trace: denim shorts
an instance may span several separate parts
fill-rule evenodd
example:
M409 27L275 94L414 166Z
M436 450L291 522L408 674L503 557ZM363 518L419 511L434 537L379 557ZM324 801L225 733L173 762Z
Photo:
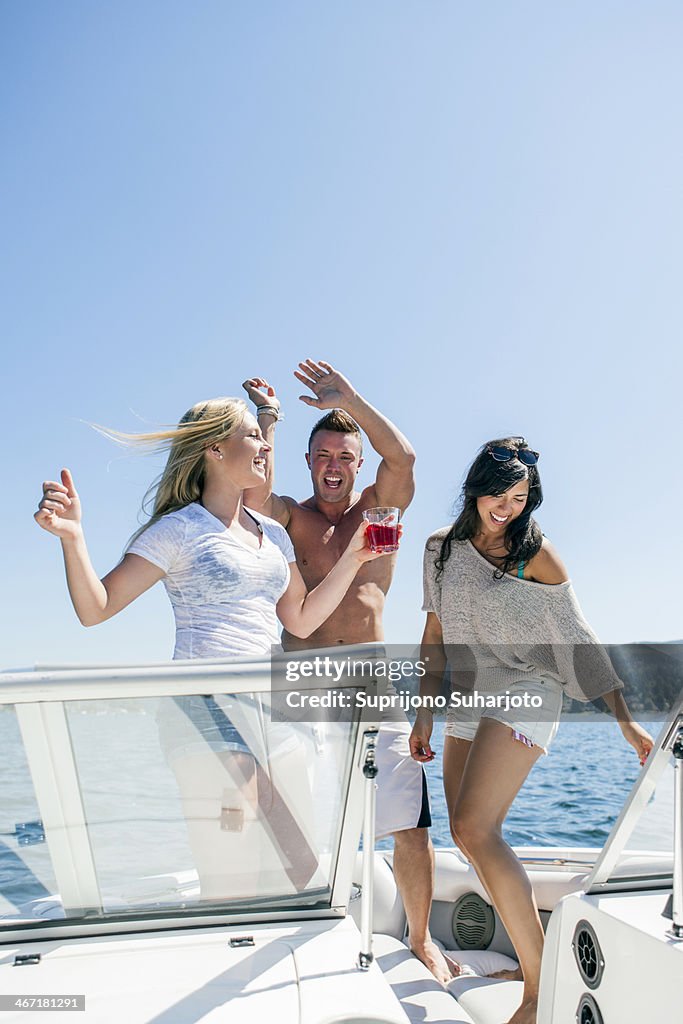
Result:
M169 763L179 758L212 752L217 754L230 753L251 755L264 766L271 755L296 747L297 738L288 724L270 723L269 709L264 708L261 699L254 695L222 695L217 699L212 695L195 695L162 699L157 715L161 747Z
M445 735L472 741L482 718L491 718L511 728L513 738L530 746L539 746L546 754L558 728L563 700L564 687L556 680L534 677L517 681L502 691L493 692L477 691L461 694L463 702L474 696L475 692L487 697L497 696L501 701L498 707L450 707L446 717ZM513 701L527 698L541 701L541 707L504 707L502 699L507 693Z

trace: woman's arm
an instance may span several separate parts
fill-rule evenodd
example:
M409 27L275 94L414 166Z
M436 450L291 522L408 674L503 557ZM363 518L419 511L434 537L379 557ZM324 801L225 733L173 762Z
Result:
M428 612L420 648L420 660L429 668L421 680L420 691L420 699L437 697L440 693L447 662L443 641L442 627L438 617L434 612ZM432 761L435 756L430 744L433 727L433 711L429 708L420 706L409 740L410 754L416 761L425 762Z
M602 694L602 699L615 717L625 738L634 748L642 765L653 747L653 740L649 733L633 720L622 691L617 688ZM542 547L536 556L529 561L525 575L527 579L532 579L538 582L551 585L561 584L569 579L567 571L553 546L544 538Z
M138 555L127 554L121 562L100 581L91 563L82 527L80 502L69 469L61 472L61 483L50 481L43 483L43 497L34 516L39 526L61 539L68 588L73 605L80 622L85 626L92 626L111 618L164 576L163 570Z
M385 554L371 552L366 536L367 523L363 521L358 528L338 562L316 588L309 592L295 562L290 563L290 583L277 605L277 614L288 633L303 639L309 636L326 621L339 605L361 566L366 562L381 558ZM403 529L399 524L399 538Z
M633 719L621 690L613 690L603 694L602 699L616 718L623 735L626 740L635 750L639 758L640 764L644 764L654 744L653 737Z

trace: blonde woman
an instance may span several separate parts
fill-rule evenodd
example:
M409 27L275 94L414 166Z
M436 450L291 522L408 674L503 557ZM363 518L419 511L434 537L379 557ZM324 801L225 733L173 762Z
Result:
M382 556L369 551L363 523L328 576L309 594L301 578L287 533L279 524L244 507L243 492L264 482L268 451L258 423L242 399L218 398L192 406L173 430L141 435L117 435L133 444L171 448L168 461L157 488L151 520L133 539L121 562L100 581L91 565L82 528L80 501L69 469L62 470L61 482L46 481L35 521L62 542L69 594L82 625L91 626L110 619L162 578L176 614L176 657L213 657L265 653L278 641L277 618L294 636L305 637L318 628L338 605L362 564ZM187 607L180 607L179 596L189 597Z
M345 594L361 565L380 556L370 551L362 524L335 566L316 588L307 592L286 530L274 521L244 507L245 490L264 484L269 447L262 436L259 419L278 416L278 403L266 381L254 377L246 389L257 404L258 420L240 398L218 398L195 404L172 430L139 435L108 434L125 443L169 450L167 463L156 489L151 519L133 538L119 564L100 580L90 561L81 522L81 505L70 471L63 469L60 481L45 481L35 521L61 541L70 598L82 625L92 626L111 618L162 579L177 620L174 658L223 658L232 656L268 654L279 641L278 619L294 636L307 637L329 617ZM159 721L163 746L179 782L187 819L200 823L189 832L201 880L202 897L225 896L226 869L214 822L222 821L223 832L240 831L264 800L264 755L258 701L233 703L228 716L214 698L186 697L175 702ZM280 747L293 754L291 739Z

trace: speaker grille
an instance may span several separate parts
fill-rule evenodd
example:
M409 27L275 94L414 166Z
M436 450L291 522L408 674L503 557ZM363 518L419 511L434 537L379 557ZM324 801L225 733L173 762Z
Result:
M605 964L595 931L587 921L583 920L578 922L573 937L572 946L577 964L582 978L589 988L595 989L599 986L603 973Z
M599 1007L592 996L587 993L582 996L579 1004L576 1015L577 1024L603 1024L603 1019Z
M495 916L492 907L476 893L466 893L457 900L454 906L452 925L453 934L459 949L486 949L492 940L495 929Z

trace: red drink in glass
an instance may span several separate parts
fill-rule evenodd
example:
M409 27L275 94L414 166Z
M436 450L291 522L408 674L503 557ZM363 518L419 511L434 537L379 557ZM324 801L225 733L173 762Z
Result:
M399 546L399 528L400 510L396 507L380 507L363 510L363 517L368 523L366 534L370 548L374 553L391 553L397 551Z
M382 552L384 553L397 551L399 546L398 524L369 523L367 530L367 536L370 547L373 552Z

